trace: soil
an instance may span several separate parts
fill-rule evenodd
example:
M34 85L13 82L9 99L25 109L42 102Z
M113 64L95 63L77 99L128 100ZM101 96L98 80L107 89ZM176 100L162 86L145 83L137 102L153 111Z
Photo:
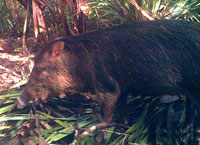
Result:
M30 75L30 73L32 69L34 64L32 59L33 57L33 55L22 53L22 39L21 37L17 37L1 36L0 34L0 91L7 90L21 81L24 80L27 75ZM29 47L34 44L34 40L31 36L27 41L27 47Z

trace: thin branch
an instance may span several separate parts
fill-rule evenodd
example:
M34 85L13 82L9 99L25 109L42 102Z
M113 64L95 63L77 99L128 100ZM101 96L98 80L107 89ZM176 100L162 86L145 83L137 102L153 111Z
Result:
M139 6L135 0L129 0L130 3L136 7L136 9L140 11L144 17L145 17L149 20L154 20L154 17L153 19L152 14L145 10L140 7Z

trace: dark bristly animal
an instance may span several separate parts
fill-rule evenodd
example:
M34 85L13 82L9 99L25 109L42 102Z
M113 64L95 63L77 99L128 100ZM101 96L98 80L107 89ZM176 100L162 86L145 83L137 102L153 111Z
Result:
M44 46L39 54L35 59L35 65L31 74L30 78L18 100L19 105L26 106L29 101L43 101L50 97L65 93L69 96L74 94L87 95L93 95L97 97L92 98L98 102L103 113L103 122L96 126L106 127L111 121L116 102L119 100L125 103L120 103L122 112L126 108L125 104L126 97L130 95L137 96L137 95L146 96L177 95L184 95L190 97L198 98L200 90L199 61L199 24L191 22L170 20L163 21L135 22L131 24L118 26L111 28L68 38L60 38L48 43Z

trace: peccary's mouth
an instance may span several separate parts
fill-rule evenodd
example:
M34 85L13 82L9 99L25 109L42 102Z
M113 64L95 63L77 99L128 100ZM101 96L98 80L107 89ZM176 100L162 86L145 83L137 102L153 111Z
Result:
M22 109L23 107L27 105L28 104L23 101L21 96L20 95L17 99L18 102L17 107L18 109Z

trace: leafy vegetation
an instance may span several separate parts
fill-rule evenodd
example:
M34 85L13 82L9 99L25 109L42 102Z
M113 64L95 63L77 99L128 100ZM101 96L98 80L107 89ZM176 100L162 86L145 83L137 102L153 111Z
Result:
M18 142L19 140L25 143L30 142L47 144L58 143L63 144L72 142L74 138L74 133L77 120L79 120L78 125L80 132L94 125L98 122L94 112L91 107L94 102L84 101L79 102L77 101L70 101L67 99L62 99L58 97L52 98L47 102L39 106L28 107L22 110L18 110L14 104L16 97L20 95L20 90L15 89L10 91L10 92L0 96L0 101L1 105L0 112L0 121L1 125L0 132L1 144L10 144L13 142ZM188 122L186 120L186 102L184 96L173 97L170 99L165 100L165 96L159 98L149 97L141 98L140 96L136 97L130 96L127 103L127 117L129 121L129 124L121 124L121 116L116 112L113 120L115 123L109 128L96 131L92 133L81 141L81 144L93 144L98 132L107 132L106 140L106 144L120 144L133 143L154 145L155 144L164 145L168 144L179 145L185 144L191 142L189 139L190 130L190 126L194 124L195 120ZM193 110L191 110L191 116L197 117L197 106L193 103Z
M72 1L67 0L64 2L61 0L56 1L44 0L32 0L36 3L34 4L27 0L0 0L0 35L7 34L18 35L22 35L26 19L27 23L27 32L28 36L35 36L35 40L40 40L45 42L58 36L66 36L75 35L89 31L124 23L130 23L133 21L144 21L152 19L182 19L199 22L200 15L199 12L200 4L198 0L130 0L90 0L79 7L77 5L78 1ZM17 109L15 103L16 99L20 94L26 80L21 83L13 87L9 90L2 90L0 93L0 144L19 144L22 142L25 144L52 144L56 143L63 144L73 142L78 121L78 128L80 132L93 125L99 121L96 118L95 113L91 106L94 106L94 102L90 100L84 100L81 102L75 100L62 99L58 97L52 98L42 105L30 106L21 110ZM122 124L121 117L117 111L114 115L113 122L116 122L111 127L93 132L88 136L80 141L83 144L93 145L98 136L98 132L106 132L107 134L105 142L112 145L119 144L135 143L140 144L177 145L190 144L194 138L191 138L193 132L192 127L196 122L195 118L199 117L198 103L198 98L190 98L190 105L183 96L174 96L166 101L164 95L159 98L151 97L141 98L140 96L134 97L130 96L127 103L127 117L130 124ZM186 117L187 108L191 110L189 121ZM38 13L32 13L37 6ZM87 10L84 9L86 6Z

